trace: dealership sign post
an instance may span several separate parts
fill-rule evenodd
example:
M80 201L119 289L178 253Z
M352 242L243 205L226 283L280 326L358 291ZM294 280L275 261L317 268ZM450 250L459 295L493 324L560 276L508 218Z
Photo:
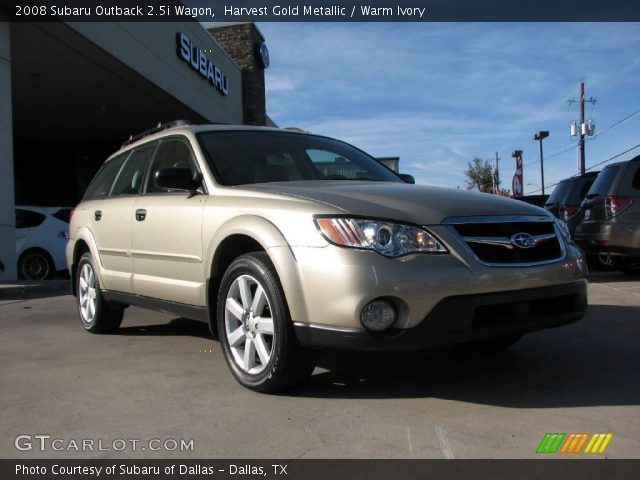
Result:
M516 170L513 177L512 182L512 195L518 197L523 195L523 171L522 150L515 150L512 154L516 161Z

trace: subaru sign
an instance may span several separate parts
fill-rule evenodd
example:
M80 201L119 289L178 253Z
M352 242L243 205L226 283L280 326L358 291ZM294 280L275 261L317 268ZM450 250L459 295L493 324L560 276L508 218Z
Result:
M228 95L228 79L221 69L212 62L199 47L194 44L186 34L179 32L176 34L177 52L178 57L184 61L201 76L224 95Z

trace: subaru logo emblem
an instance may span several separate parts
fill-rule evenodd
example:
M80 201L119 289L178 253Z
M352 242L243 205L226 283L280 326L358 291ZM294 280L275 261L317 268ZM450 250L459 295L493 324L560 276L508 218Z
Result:
M514 234L511 238L511 243L516 246L523 249L527 249L531 248L535 245L535 241L533 236L527 233L521 233Z

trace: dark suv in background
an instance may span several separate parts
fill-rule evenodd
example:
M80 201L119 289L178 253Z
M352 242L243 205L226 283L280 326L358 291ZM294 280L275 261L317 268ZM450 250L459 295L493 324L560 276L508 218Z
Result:
M626 273L640 273L640 155L629 161L612 164L602 170L589 190L580 208L579 217L580 223L575 230L575 241L588 253L605 254L610 255L614 265Z
M597 176L599 172L588 172L583 175L571 177L563 180L557 185L544 205L545 208L558 218L564 220L567 224L572 235L574 234L580 218L578 213L581 203L586 196Z

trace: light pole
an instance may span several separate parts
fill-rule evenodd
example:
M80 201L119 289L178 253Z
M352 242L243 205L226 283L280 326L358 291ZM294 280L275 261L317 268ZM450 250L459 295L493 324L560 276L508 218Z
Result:
M544 171L543 162L543 148L542 143L543 139L549 136L549 131L539 131L534 134L533 140L539 140L540 150L540 161L541 175L542 195L546 194L545 193Z
M536 184L531 183L527 183L527 186L533 186L537 188L539 191L540 189L540 187Z

